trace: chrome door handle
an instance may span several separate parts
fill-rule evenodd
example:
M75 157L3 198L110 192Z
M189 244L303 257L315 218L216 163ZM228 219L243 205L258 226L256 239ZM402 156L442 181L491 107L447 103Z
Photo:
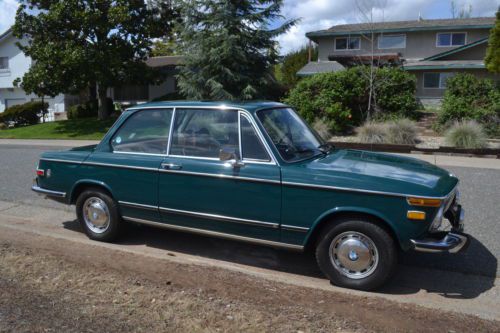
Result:
M178 170L182 169L182 166L180 165L175 164L171 163L162 163L161 166L162 169L169 170Z

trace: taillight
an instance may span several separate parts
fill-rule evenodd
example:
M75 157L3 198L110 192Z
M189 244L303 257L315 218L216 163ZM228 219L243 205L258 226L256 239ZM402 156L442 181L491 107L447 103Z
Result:
M41 177L45 176L45 171L42 169L36 169L36 174L37 176L41 176Z

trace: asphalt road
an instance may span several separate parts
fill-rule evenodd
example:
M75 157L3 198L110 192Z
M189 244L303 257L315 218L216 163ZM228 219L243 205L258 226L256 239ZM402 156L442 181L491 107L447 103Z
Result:
M461 181L462 203L466 210L466 230L473 238L471 245L466 253L454 255L445 254L439 255L434 254L410 253L402 254L400 262L404 265L411 266L419 266L459 272L490 277L499 277L498 257L500 259L500 209L500 170L459 167L447 167L447 169L457 175ZM35 165L41 152L48 150L58 150L54 147L24 147L4 145L0 145L0 200L55 209L73 210L73 207L68 207L46 199L30 191L34 174ZM273 251L263 248L259 252L264 257L268 256L273 257Z

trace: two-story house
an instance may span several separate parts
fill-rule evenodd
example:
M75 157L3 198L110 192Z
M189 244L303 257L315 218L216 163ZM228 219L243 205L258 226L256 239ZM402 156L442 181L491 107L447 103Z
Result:
M401 66L406 70L415 74L417 79L417 96L424 104L438 102L443 96L446 85L446 79L458 72L468 72L478 76L491 77L498 80L498 77L486 71L484 62L490 29L494 26L495 17L485 17L483 18L451 19L443 19L353 24L338 25L325 30L310 32L306 34L309 39L317 44L319 53L318 62L309 63L299 71L298 75L311 75L317 73L342 70L346 67L362 64L389 65Z
M14 86L13 81L17 78L22 77L29 69L31 65L31 59L25 56L23 52L18 48L16 44L19 40L12 35L12 30L10 29L0 35L0 114L8 107L19 104L23 104L31 101L40 100L40 97L32 94L26 94L23 89ZM61 94L53 98L45 96L44 101L48 102L49 106L49 112L46 120L54 120L61 116L65 110L65 96Z
M5 32L0 34L0 113L4 111L7 107L41 99L40 97L32 94L27 94L22 88L14 86L13 81L18 78L22 78L24 74L29 70L32 62L31 58L27 57L15 44L20 41L13 36L11 28ZM146 60L147 65L157 70L162 71L165 75L165 79L162 83L145 85L124 84L119 87L110 88L108 94L114 101L126 105L133 105L143 103L170 93L175 92L177 88L175 78L177 66L182 64L183 58L179 56L166 56L162 57L153 57ZM45 120L50 121L66 118L65 111L72 105L85 101L85 94L78 96L61 94L54 97L44 97L44 101L49 103L48 115Z

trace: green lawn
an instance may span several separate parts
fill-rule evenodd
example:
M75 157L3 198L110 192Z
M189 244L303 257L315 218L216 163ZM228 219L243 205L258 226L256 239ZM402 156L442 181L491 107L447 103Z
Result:
M100 140L104 135L116 119L110 119L102 121L92 118L85 119L66 120L16 128L0 130L0 139L63 139Z

